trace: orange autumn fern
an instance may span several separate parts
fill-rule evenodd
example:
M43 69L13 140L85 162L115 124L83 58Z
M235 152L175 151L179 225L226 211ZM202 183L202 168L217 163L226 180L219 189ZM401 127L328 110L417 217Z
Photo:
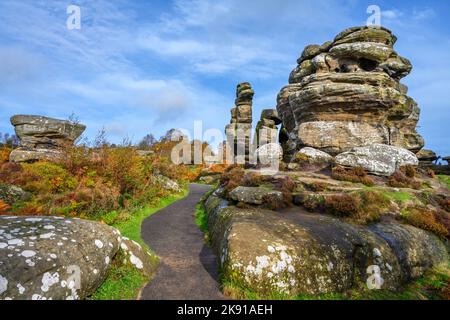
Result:
M5 201L0 200L0 215L4 215L8 213L8 211L12 208L9 205L4 202Z

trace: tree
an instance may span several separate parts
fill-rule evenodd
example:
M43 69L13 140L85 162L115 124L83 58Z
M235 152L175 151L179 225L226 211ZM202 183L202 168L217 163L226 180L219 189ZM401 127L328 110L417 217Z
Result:
M151 149L151 147L155 145L157 142L156 138L155 138L152 133L148 134L139 142L138 147L138 148L142 150L146 150Z

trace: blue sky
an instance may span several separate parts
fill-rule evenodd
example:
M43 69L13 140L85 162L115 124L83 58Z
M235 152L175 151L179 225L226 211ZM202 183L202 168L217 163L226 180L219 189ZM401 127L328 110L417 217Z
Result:
M419 130L426 139L427 146L442 155L450 155L450 68L450 3L446 1L391 1L321 0L307 1L231 0L197 1L175 0L96 1L0 0L0 132L11 132L10 115L22 113L43 115L66 119L73 111L87 127L86 135L92 139L102 127L106 128L110 141L119 142L126 136L136 141L151 131L157 138L173 126L192 130L194 120L203 120L203 129L214 128L223 129L229 118L229 110L233 106L236 83L250 80L255 90L254 113L256 119L261 109L275 106L277 93L287 82L288 77L305 45L330 40L339 32L350 26L364 25L368 16L366 9L371 3L380 6L382 13L382 24L392 30L399 38L395 49L402 55L410 59L414 66L413 72L402 81L410 88L409 94L418 102L422 112ZM81 30L67 30L66 25L66 9L69 4L80 5L82 25Z

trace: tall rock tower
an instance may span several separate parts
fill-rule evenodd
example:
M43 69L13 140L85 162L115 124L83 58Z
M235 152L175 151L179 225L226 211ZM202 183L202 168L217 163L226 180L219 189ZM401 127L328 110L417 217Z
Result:
M415 101L407 95L408 88L400 83L401 79L409 74L412 68L410 61L398 55L393 48L397 38L386 28L362 27L354 27L346 30L337 35L335 39L322 45L310 45L306 47L298 60L298 65L291 73L288 85L282 89L278 96L277 110L284 123L280 133L280 141L283 145L285 155L291 155L302 147L312 147L334 155L347 151L356 146L379 143L401 147L417 153L424 145L424 140L416 131L416 126L419 119L420 110Z
M227 142L233 151L234 158L234 162L240 164L244 164L249 162L249 157L251 140L252 118L252 108L254 92L249 82L239 83L237 87L235 105L231 110L231 119L230 124L227 125L225 129L227 137Z

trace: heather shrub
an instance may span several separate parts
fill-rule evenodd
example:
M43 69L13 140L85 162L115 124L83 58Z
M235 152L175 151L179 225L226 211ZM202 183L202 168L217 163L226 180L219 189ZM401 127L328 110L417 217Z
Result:
M324 206L326 211L331 214L341 217L346 217L353 216L357 214L360 208L361 202L359 198L355 196L348 194L341 194L337 195L333 195L325 197L325 201Z
M408 165L400 167L400 171L407 177L410 178L415 178L417 173L415 167L411 165Z
M368 186L372 186L375 184L372 178L369 176L364 168L359 167L347 169L341 166L337 166L332 169L332 178L336 180L345 181L356 183L360 183L364 184Z
M228 167L222 175L221 180L221 184L225 189L226 192L230 192L237 187L241 185L242 185L245 172L243 168L237 165L233 165Z
M261 184L265 182L265 178L260 174L255 172L248 172L243 178L243 183L245 186L252 187L257 187L261 185Z
M406 188L419 189L421 188L421 184L420 182L415 180L414 177L409 177L405 172L401 170L397 170L394 174L389 177L388 181L388 185L392 187L401 188ZM410 176L413 173L409 172Z
M421 229L429 231L434 233L439 236L443 238L447 237L449 235L449 231L448 226L444 225L441 221L448 223L448 216L446 221L444 221L443 216L439 213L432 211L426 208L415 207L407 210L403 215L406 222Z
M325 196L324 201L321 208L316 206L315 210L323 208L327 213L337 216L348 218L355 222L365 224L378 221L382 215L390 205L390 201L386 196L379 192L366 190L359 192L338 194Z

